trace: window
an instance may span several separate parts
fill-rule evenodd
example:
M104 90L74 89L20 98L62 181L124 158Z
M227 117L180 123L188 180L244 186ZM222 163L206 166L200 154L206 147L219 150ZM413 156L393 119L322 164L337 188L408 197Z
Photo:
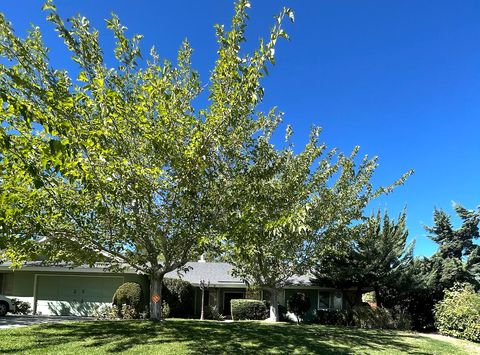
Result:
M319 292L318 296L319 296L318 304L318 308L321 309L329 309L330 307L330 292Z

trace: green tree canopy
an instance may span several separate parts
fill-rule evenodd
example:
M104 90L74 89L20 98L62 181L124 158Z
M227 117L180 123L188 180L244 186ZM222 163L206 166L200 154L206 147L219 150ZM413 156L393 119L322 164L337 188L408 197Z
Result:
M327 150L326 145L319 141L319 129L314 129L308 143L299 153L295 153L292 145L284 149L277 149L265 136L255 141L241 161L236 159L231 178L225 180L226 191L232 191L234 195L223 195L222 204L227 205L230 212L223 221L224 239L221 245L225 259L234 265L236 274L250 283L270 291L271 297L270 320L278 320L277 303L278 290L288 285L294 275L305 275L315 263L314 255L319 245L329 245L330 241L328 237L330 231L340 229L361 218L363 209L372 198L392 190L395 185L403 183L408 173L391 186L374 189L370 181L376 167L376 158L372 159L364 158L359 165L355 163L358 147L348 156L332 150ZM386 219L385 234L398 232ZM387 253L387 249L395 243L388 234L384 242L392 242L381 251ZM287 128L287 139L292 132Z
M256 52L242 55L239 46L244 40L248 1L238 0L230 30L216 25L219 47L217 60L210 78L208 106L198 111L191 102L202 92L198 76L191 66L190 59L192 51L187 41L181 45L176 64L161 59L152 47L148 61L143 59L140 49L141 35L127 38L126 29L115 15L105 22L116 41L114 52L117 62L114 68L106 63L99 41L99 33L86 18L79 15L64 21L50 0L43 7L78 67L78 72L73 76L65 70L53 68L39 28L33 26L24 39L18 37L4 15L0 15L0 229L3 255L18 266L33 258L41 258L47 262L95 263L103 261L108 269L132 268L151 277L151 294L161 295L161 284L165 273L184 266L186 262L200 253L215 235L214 225L223 207L218 204L224 178L222 162L242 155L245 146L274 122L273 116L257 113L256 108L264 93L259 80L265 75L267 63L274 61L274 50L277 39L287 36L281 25L284 16L294 17L290 9L284 9L276 21L268 41L261 41ZM161 301L150 303L151 318L161 318Z
M468 282L478 289L480 285L480 272L479 245L475 243L479 235L478 227L480 211L468 210L459 205L454 205L455 210L462 223L458 230L453 226L450 216L440 209L435 209L433 216L435 221L432 227L426 227L431 239L438 244L437 252L430 257L416 258L410 267L398 278L383 287L382 292L386 305L390 307L399 306L408 311L412 317L413 327L418 330L434 329L434 316L433 311L435 304L443 299L445 291L450 288L457 282Z
M340 289L345 289L354 287L358 289L356 302L360 303L362 290L366 288L374 288L377 303L382 304L382 297L381 293L382 287L401 277L406 271L411 263L414 243L407 244L406 213L405 211L399 215L396 221L390 218L385 211L383 218L379 210L376 215L373 214L362 223L352 227L336 231L336 241L320 250L319 257L314 273L318 283L331 285Z
M431 263L430 278L435 280L436 289L440 291L449 288L453 287L455 282L466 282L474 284L478 289L480 286L480 245L474 243L479 237L480 209L476 211L472 210L467 210L463 206L456 204L454 208L462 223L459 229L455 229L452 224L450 216L446 214L443 210L435 209L434 214L434 225L426 228L430 238L438 244L438 250L431 258Z

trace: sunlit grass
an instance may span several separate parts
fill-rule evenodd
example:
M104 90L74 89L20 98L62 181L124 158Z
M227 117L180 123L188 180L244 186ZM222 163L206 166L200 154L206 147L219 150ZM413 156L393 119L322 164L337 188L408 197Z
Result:
M113 321L73 322L33 326L0 331L0 354L104 354L113 353L148 354L261 354L265 353L306 354L397 354L403 353L416 354L468 354L461 347L441 340L426 338L412 333L380 330L364 330L352 328L322 326L318 325L270 324L262 322L247 322L223 323L210 321L184 320L168 320L162 323L155 323L148 321Z

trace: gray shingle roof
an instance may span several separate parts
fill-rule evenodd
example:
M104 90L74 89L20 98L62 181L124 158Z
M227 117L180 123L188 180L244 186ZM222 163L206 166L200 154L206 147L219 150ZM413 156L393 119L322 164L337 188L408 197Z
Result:
M232 276L233 265L221 262L189 262L185 265L190 269L188 271L179 273L175 271L167 273L164 277L171 278L180 278L194 285L199 285L201 280L209 281L212 286L237 286L244 287L245 283L239 278Z
M230 263L216 262L189 262L185 265L189 268L189 271L177 273L177 271L169 272L164 276L168 278L181 278L181 279L189 282L195 286L199 285L201 280L209 281L211 286L222 287L245 287L246 285L240 278L232 276L233 267ZM310 276L306 275L304 276L294 276L290 278L288 284L292 286L311 286Z

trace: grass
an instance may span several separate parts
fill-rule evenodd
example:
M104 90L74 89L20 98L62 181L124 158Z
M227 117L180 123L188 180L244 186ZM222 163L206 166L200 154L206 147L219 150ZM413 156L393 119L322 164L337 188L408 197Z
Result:
M185 320L169 320L160 324L147 321L101 321L69 322L24 327L0 331L0 353L5 354L106 354L120 352L130 354L259 354L267 353L284 354L436 354L468 354L461 344L419 336L413 333L381 330L364 330L351 328L322 326L318 325L270 324L262 322L247 322L225 323L209 321Z

